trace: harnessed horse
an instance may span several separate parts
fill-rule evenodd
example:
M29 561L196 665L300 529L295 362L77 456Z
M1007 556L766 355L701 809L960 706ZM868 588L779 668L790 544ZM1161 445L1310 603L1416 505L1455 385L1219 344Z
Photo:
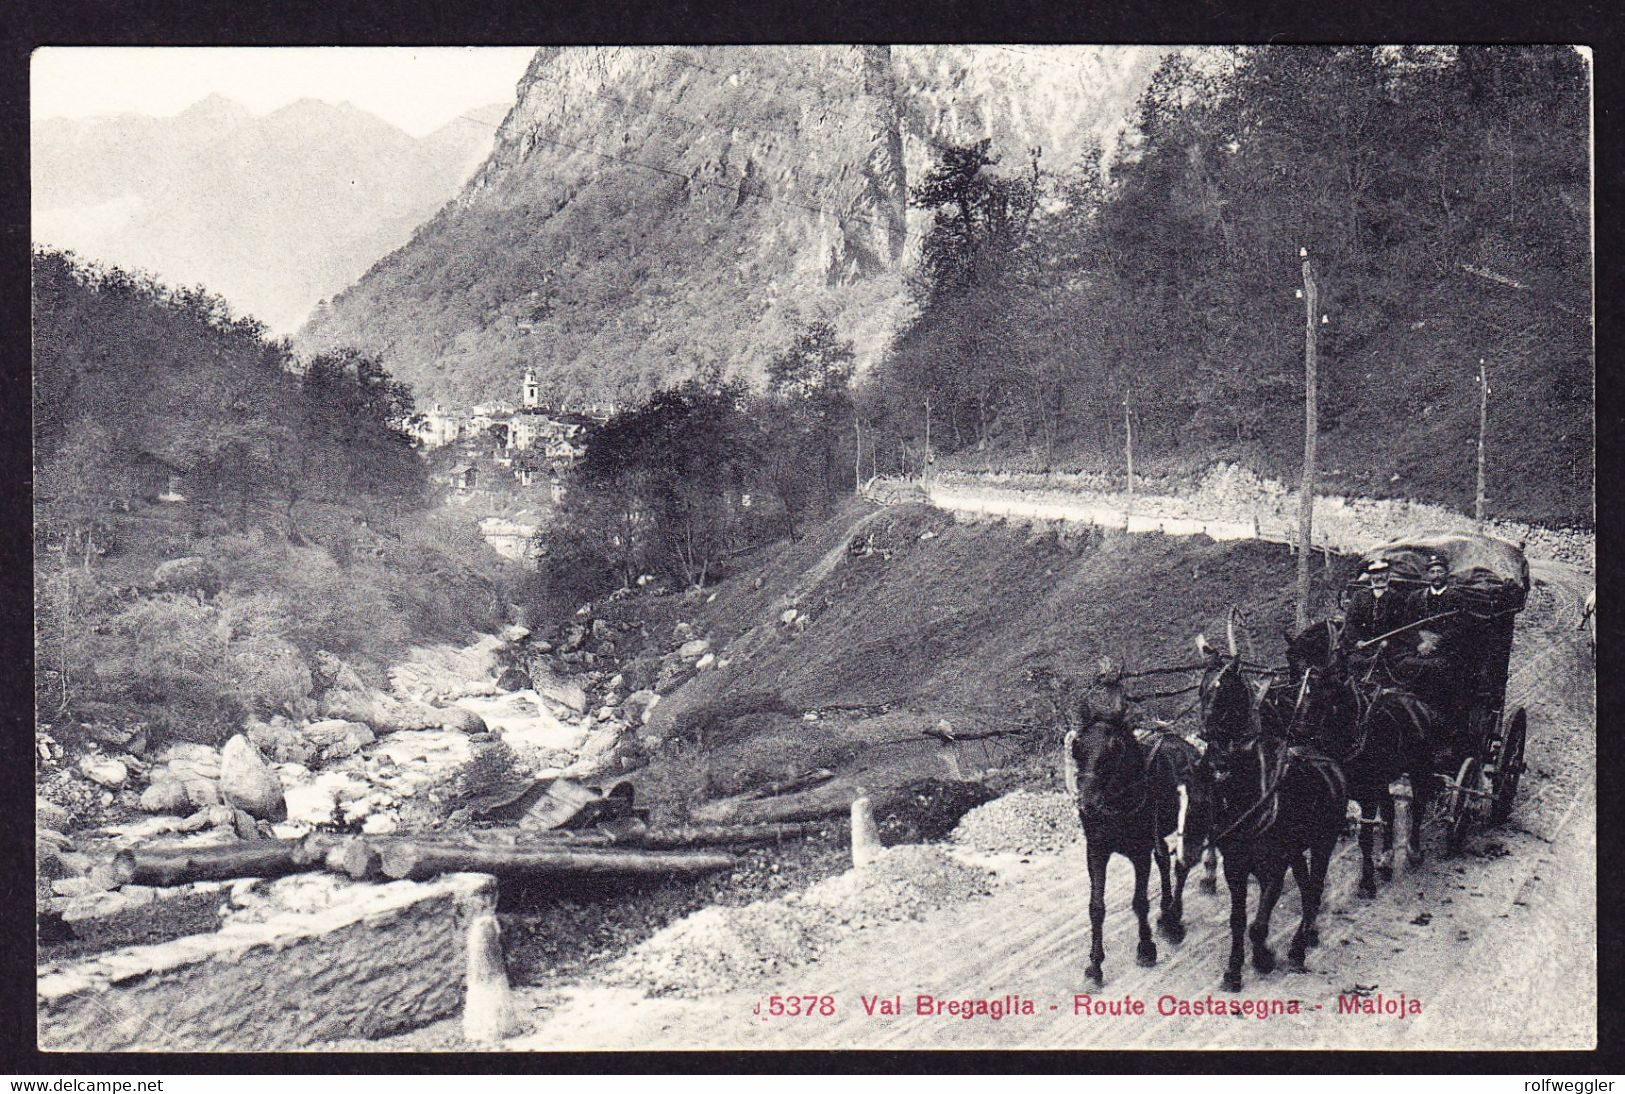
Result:
M1148 921L1149 901L1147 894L1150 860L1155 859L1162 880L1158 932L1175 944L1183 939L1183 891L1191 865L1185 848L1201 849L1210 829L1211 789L1197 749L1172 731L1156 731L1143 743L1123 719L1100 714L1086 698L1080 704L1081 728L1067 732L1064 749L1067 784L1077 803L1084 834L1090 885L1091 952L1086 974L1096 985L1103 984L1105 892L1108 863L1114 853L1128 858L1135 871L1133 906L1139 925L1138 964L1152 966L1158 957Z
M1351 796L1360 806L1359 843L1362 861L1359 895L1368 899L1377 896L1377 880L1391 881L1395 815L1391 784L1403 774L1411 787L1412 803L1409 813L1407 863L1414 867L1423 861L1421 824L1434 790L1433 740L1441 723L1441 714L1406 689L1388 686L1380 681L1357 682L1343 669L1330 623L1311 626L1288 643L1288 665L1309 681L1307 732L1309 739L1339 764L1348 780ZM1382 828L1382 852L1373 854L1375 828Z
M1231 900L1231 946L1222 986L1231 991L1241 990L1244 936L1251 936L1253 967L1264 974L1275 968L1275 952L1267 945L1271 917L1290 867L1300 892L1301 920L1288 951L1291 969L1304 972L1306 948L1318 944L1317 918L1328 866L1346 814L1347 783L1337 765L1316 750L1291 744L1277 726L1265 727L1261 699L1243 679L1239 653L1223 659L1199 636L1198 647L1207 659L1199 691L1203 737L1208 746L1205 761L1213 773L1216 809L1214 842L1223 853L1224 873ZM1257 875L1261 888L1257 915L1248 928L1248 877ZM1301 713L1305 684L1300 687L1293 717Z

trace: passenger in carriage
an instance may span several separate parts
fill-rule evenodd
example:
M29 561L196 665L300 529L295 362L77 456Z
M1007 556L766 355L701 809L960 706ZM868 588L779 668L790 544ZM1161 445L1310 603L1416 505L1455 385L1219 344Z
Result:
M1391 566L1386 560L1379 558L1368 564L1364 575L1369 584L1352 595L1348 604L1339 644L1344 656L1359 659L1369 659L1375 655L1375 648L1361 651L1358 643L1377 638L1405 624L1409 619L1404 595L1390 588Z
M1466 668L1467 658L1461 646L1470 629L1466 628L1466 605L1459 591L1449 583L1449 565L1439 556L1430 556L1426 566L1427 585L1408 597L1408 622L1419 624L1396 649L1389 666L1394 680L1437 708L1446 717L1441 727L1446 737L1437 742L1436 762L1445 762L1459 752L1470 749L1473 727L1469 708L1476 693L1476 677Z
M1455 654L1455 641L1461 632L1465 605L1460 594L1449 582L1449 566L1442 557L1435 555L1429 558L1426 568L1427 585L1411 594L1409 605L1409 621L1422 624L1423 629L1438 635L1440 647L1447 654Z

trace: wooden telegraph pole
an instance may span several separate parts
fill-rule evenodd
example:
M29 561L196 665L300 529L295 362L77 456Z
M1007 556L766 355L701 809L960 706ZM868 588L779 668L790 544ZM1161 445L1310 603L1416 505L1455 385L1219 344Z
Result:
M1125 393L1123 402L1125 429L1125 444L1127 479L1127 499L1126 512L1131 515L1134 511L1135 495L1133 448L1132 413L1129 398Z
M862 452L861 419L858 414L854 411L855 449L854 480L854 494L862 494L862 481L861 458Z
M1305 396L1305 442L1300 497L1297 574L1296 626L1300 632L1309 625L1309 614L1313 511L1316 469L1316 448L1318 424L1317 362L1316 357L1317 328L1316 319L1318 292L1311 260L1305 248L1299 248L1302 261L1303 294L1306 311L1305 358L1306 391Z
M932 458L931 443L931 400L928 394L924 404L924 416L925 450L922 468L922 481L926 490L930 490L930 475Z
M1477 445L1477 464L1475 506L1475 519L1481 526L1484 521L1486 513L1486 448L1488 387L1484 360L1480 358L1479 362L1478 383L1480 390L1479 425Z

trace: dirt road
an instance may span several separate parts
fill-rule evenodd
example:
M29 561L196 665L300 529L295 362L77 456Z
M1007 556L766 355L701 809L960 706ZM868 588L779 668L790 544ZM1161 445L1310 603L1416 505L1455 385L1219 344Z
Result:
M1243 992L1231 997L1218 989L1226 948L1227 897L1189 890L1186 940L1178 946L1159 939L1160 961L1151 969L1136 966L1127 862L1113 863L1108 900L1106 982L1095 998L1140 1000L1143 1015L1097 1016L1075 1014L1075 995L1090 992L1083 975L1089 938L1082 846L1060 855L994 861L1001 878L992 895L908 922L855 934L817 962L764 983L706 999L646 998L636 991L589 984L524 997L536 1029L508 1049L667 1048L1072 1048L1127 1046L1170 1048L1588 1048L1595 1044L1595 700L1590 653L1576 621L1589 576L1551 565L1536 567L1536 588L1520 621L1508 700L1530 710L1529 763L1510 824L1475 835L1461 856L1446 856L1439 831L1430 831L1428 859L1413 871L1398 857L1396 877L1370 902L1355 896L1356 851L1345 841L1330 875L1319 948L1310 952L1309 972L1258 974L1248 965ZM1162 1015L1170 1000L1278 1000L1295 1011L1259 1018L1224 1014ZM1030 1001L1031 1013L968 1017L919 1013L918 997ZM773 993L832 995L837 1013L830 1017L764 1018L754 1008ZM1409 1017L1339 1012L1339 1000L1359 993L1421 1008ZM1297 899L1290 886L1275 916L1272 943L1282 955L1297 921ZM900 1015L868 1014L863 997L901 998Z

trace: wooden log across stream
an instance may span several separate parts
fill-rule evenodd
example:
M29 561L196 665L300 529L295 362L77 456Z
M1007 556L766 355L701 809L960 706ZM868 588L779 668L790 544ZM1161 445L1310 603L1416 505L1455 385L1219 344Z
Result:
M395 879L425 880L443 873L464 872L488 873L499 876L596 875L696 876L734 866L733 856L712 852L635 851L606 848L532 848L489 846L451 846L403 841L385 846L380 852L383 875Z
M522 832L515 828L348 837L316 832L300 840L267 840L195 848L122 850L111 864L118 883L166 886L249 877L273 878L306 871L327 870L359 881L426 877L458 870L510 875L582 872L595 874L692 875L733 865L726 850L776 844L814 834L826 824L815 822L743 824L697 824L658 828L625 823L581 831Z
M121 883L151 886L172 886L201 881L278 877L322 868L329 844L321 841L310 845L301 840L259 840L226 845L170 849L137 849L120 851L113 859L113 868Z

